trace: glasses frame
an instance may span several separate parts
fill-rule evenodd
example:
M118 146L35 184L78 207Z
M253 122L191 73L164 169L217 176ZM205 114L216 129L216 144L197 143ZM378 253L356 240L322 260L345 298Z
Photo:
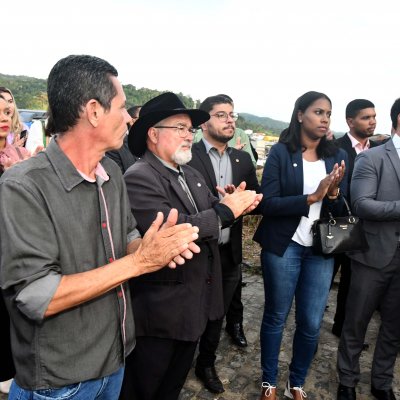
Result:
M161 128L174 129L177 131L180 138L186 138L189 134L193 137L195 136L197 129L198 128L191 127L193 128L189 128L183 125L173 126L158 125L153 127L158 129ZM184 136L183 134L184 132Z
M215 117L219 120L225 122L228 120L228 116L229 117L233 119L233 121L237 121L239 117L239 114L236 112L232 112L228 113L224 111L219 111L214 114L210 114L211 117Z

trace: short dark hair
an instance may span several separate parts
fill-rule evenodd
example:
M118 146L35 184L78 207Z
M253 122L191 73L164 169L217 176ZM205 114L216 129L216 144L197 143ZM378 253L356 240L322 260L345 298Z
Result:
M133 118L135 115L138 109L142 108L141 107L140 105L135 105L127 109L128 114Z
M282 131L282 132L278 141L286 144L290 152L295 153L302 146L301 141L301 125L298 118L299 111L304 112L315 102L320 99L325 99L332 105L330 98L326 94L314 91L309 91L298 98L295 103L289 127ZM333 140L327 140L325 135L323 136L320 141L316 151L320 160L333 155L338 151L338 149Z
M117 92L110 78L112 76L118 77L118 71L110 64L106 61L97 57L86 55L71 55L58 61L51 70L48 79L47 86L47 90L49 106L49 120L47 126L47 133L51 134L58 133L63 134L69 129L75 126L79 118L81 111L90 99L96 99L107 112L111 107L112 99L116 96Z
M360 111L367 108L375 108L375 106L371 101L364 99L355 99L348 103L345 113L346 118L355 118Z
M398 127L398 116L400 113L400 98L397 98L391 108L390 115L392 123L392 127L396 130Z
M232 98L227 95L223 94L219 94L217 95L208 97L200 104L199 109L208 113L212 110L215 105L220 104L229 104L234 105Z

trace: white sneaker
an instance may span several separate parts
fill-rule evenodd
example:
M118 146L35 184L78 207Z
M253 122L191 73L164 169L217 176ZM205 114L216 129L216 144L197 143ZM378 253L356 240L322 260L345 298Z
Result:
M285 389L284 396L285 396L290 399L302 400L306 398L307 396L306 392L303 389L303 387L292 387L290 386L290 382L288 379Z
M10 389L10 387L12 383L13 379L11 379L6 381L0 382L0 392L6 394L8 394Z

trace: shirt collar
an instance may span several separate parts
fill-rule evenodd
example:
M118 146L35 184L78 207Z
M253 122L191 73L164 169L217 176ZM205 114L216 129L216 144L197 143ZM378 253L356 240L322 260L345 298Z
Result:
M362 144L348 132L347 134L352 144L353 149L354 148L358 146L359 148L363 150L371 148L370 147L370 143L369 138L367 141L364 147L362 147Z
M54 169L62 184L67 191L71 191L74 187L78 185L85 180L92 182L95 180L89 180L80 173L61 149L57 143L57 139L58 135L55 135L47 147L45 153L48 158L50 163ZM96 169L96 176L99 176L103 181L105 176L106 177L109 179L108 175L104 169L99 163Z
M100 162L96 165L95 172L96 179L90 178L89 176L78 170L79 174L87 181L92 183L96 182L97 178L104 182L109 180L109 177L103 166L102 166Z
M400 149L400 136L398 134L394 133L392 136L392 140L394 145L396 149Z
M203 137L202 139L204 143L207 155L211 150L212 149L216 149L214 150L219 151ZM230 154L231 150L227 143L225 149L228 154Z
M178 174L181 172L180 167L176 168L171 164L157 156L156 154L152 153L165 167L174 172Z

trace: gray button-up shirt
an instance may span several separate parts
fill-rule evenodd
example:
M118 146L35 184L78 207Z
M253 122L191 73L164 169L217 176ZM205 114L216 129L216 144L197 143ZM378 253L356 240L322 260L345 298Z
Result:
M229 155L230 148L228 146L222 154L214 147L203 137L203 141L205 145L206 151L211 161L216 179L217 185L223 188L227 185L232 183L233 179L232 174L232 168L231 161ZM219 240L219 244L225 244L229 242L230 238L230 228L221 229ZM220 199L223 196L219 195Z
M55 138L44 152L9 169L0 179L0 243L1 247L0 280L11 319L11 337L17 372L16 380L19 385L29 390L63 386L86 380L98 378L113 373L123 365L125 357L134 347L134 326L128 286L124 284L90 301L45 319L44 313L56 290L62 275L84 272L104 265L125 255L128 241L139 237L135 222L131 214L124 182L118 166L106 157L100 162L109 178L89 182L75 168L59 147Z

